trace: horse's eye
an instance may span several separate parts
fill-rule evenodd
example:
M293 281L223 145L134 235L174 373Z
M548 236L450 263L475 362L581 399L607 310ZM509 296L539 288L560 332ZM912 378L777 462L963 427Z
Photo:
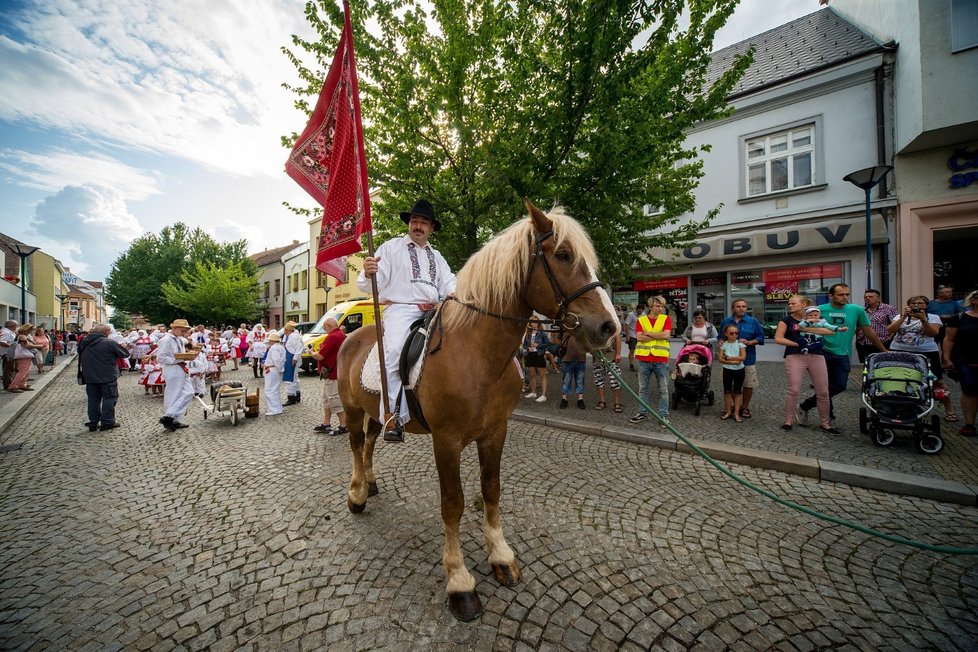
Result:
M570 254L565 251L562 250L555 252L555 258L563 262L567 262L571 260Z

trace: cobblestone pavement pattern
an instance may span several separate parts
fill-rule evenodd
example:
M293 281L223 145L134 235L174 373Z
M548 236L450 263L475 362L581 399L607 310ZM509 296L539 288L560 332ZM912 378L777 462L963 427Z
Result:
M3 443L25 442L23 449L0 455L0 649L237 650L497 649L648 650L974 649L978 634L978 559L934 554L891 544L787 510L729 481L696 457L512 421L503 465L503 513L506 532L525 573L523 583L508 589L495 583L481 547L481 516L474 506L463 517L463 546L486 610L474 623L457 623L446 610L441 567L442 529L430 439L412 435L404 445L379 445L376 458L381 493L356 517L345 506L350 460L346 439L314 434L319 415L318 380L305 378L305 400L284 417L248 419L235 428L225 419L203 419L195 406L187 418L192 427L166 436L156 422L162 405L124 377L118 414L123 427L106 433L87 433L83 392L65 372L7 429ZM978 510L735 466L750 480L807 505L893 533L937 543L968 547L978 539ZM462 464L469 504L477 497L478 464L471 446Z

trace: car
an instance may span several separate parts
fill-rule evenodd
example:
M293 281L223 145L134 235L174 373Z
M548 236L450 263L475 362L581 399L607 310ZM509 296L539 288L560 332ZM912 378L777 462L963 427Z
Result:
M330 317L334 318L346 334L350 334L362 326L375 324L373 301L357 300L338 304L325 314L303 337L304 350L302 355L301 368L308 373L316 373L317 363L312 356L313 351L318 351L319 347L326 336L324 325L325 320Z

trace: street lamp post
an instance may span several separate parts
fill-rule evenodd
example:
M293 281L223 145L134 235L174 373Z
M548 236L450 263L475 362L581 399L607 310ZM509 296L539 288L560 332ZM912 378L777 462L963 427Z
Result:
M54 297L59 301L60 307L60 325L59 329L61 333L62 340L66 345L65 334L66 329L65 326L65 303L68 299L68 295L57 293Z
M10 248L20 257L20 262L21 272L20 276L21 292L21 324L27 323L26 312L26 259L40 248L22 244L9 244Z
M886 174L893 170L893 166L885 165L879 165L856 171L845 176L842 179L864 190L865 196L866 257L866 290L872 289L872 253L870 208L871 202L871 190L882 181Z

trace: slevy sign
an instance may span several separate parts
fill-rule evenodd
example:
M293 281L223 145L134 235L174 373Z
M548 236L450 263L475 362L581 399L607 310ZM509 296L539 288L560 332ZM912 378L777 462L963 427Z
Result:
M781 253L853 247L865 245L865 218L851 218L814 223L785 225L781 228L738 233L699 239L695 244L681 251L680 259L688 262L764 256ZM875 245L888 242L885 222L881 216L872 216L872 240ZM665 260L669 260L672 254L671 250L657 249L652 253Z

